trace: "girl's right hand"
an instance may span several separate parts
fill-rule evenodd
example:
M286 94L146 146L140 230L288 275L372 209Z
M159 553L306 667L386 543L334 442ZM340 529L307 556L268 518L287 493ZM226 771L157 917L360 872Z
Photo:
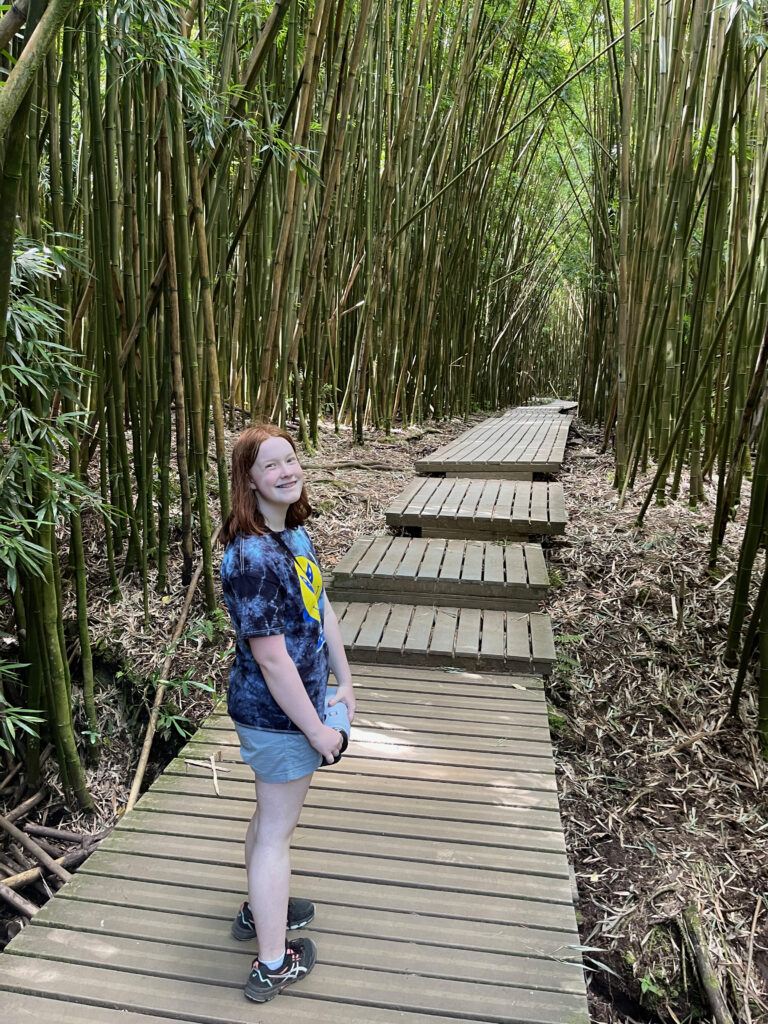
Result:
M325 725L321 723L316 733L308 738L311 745L324 759L326 763L333 764L341 750L342 742L342 735L338 730Z

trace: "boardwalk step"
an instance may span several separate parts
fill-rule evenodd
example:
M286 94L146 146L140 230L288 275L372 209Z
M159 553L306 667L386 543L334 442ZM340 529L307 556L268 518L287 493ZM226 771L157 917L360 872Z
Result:
M567 519L562 484L511 480L432 478L417 478L387 507L386 524L395 529L420 530L423 537L436 536L449 538L526 540L533 535L564 534Z
M508 477L518 479L531 479L532 474L557 474L562 464L569 431L573 418L553 407L516 408L500 416L486 420L415 464L416 472L424 474L439 473L454 476Z
M540 545L484 541L409 538L387 536L359 538L335 567L328 593L333 600L410 602L423 601L436 604L491 609L530 610L545 598L548 582L546 563Z
M403 662L411 664L438 664L451 662L480 669L501 669L511 672L530 672L547 675L556 659L550 618L547 614L431 605L398 604L391 602L338 602L335 607L350 662Z

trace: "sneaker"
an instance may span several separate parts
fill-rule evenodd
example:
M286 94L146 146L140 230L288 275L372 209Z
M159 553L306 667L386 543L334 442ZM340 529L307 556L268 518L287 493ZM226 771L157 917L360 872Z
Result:
M278 995L284 988L302 979L312 970L317 958L317 949L311 939L302 938L288 942L283 962L279 968L272 971L257 959L253 963L251 973L244 990L246 997L257 1002L266 1002Z
M304 927L313 919L315 912L315 907L313 903L305 899L291 897L288 904L287 925L287 930L294 930ZM231 931L234 938L243 941L255 938L255 927L252 913L248 902L246 900L241 906L232 924Z

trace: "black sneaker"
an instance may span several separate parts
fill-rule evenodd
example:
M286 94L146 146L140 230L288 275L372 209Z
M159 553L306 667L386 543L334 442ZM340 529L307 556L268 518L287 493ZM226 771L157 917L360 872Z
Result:
M288 930L295 930L303 927L311 921L315 914L315 907L313 903L305 899L291 897L288 904L287 925ZM252 913L248 902L243 902L231 926L231 933L235 939L243 941L255 938L255 927Z
M244 990L246 997L257 1002L265 1002L272 999L288 986L302 979L312 970L317 958L317 949L311 939L303 938L288 942L283 962L277 969L271 970L257 959L253 963L251 973Z

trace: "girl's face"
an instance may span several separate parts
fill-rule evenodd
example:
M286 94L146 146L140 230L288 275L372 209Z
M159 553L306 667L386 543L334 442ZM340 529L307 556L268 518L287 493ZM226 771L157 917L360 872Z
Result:
M262 513L269 507L287 507L300 499L304 478L304 474L292 445L283 437L274 437L263 441L259 448L257 457L249 472L249 485L256 493Z

